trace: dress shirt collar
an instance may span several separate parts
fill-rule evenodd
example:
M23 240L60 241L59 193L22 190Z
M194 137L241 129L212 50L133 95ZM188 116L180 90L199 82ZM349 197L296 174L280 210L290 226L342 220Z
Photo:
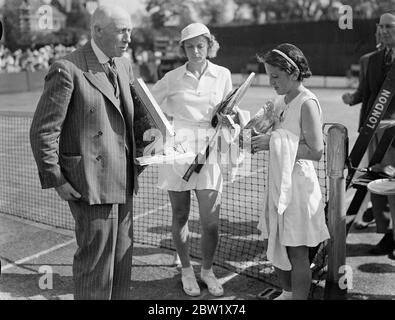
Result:
M94 52L99 61L100 64L104 64L108 63L110 59L97 45L94 41L95 40L91 39L91 45Z
M218 76L218 72L215 67L211 62L207 60L208 65L206 71L203 73L206 74L215 78ZM187 63L189 62L186 62L181 68L179 76L178 75L178 80L182 80L180 79L191 72L187 70Z

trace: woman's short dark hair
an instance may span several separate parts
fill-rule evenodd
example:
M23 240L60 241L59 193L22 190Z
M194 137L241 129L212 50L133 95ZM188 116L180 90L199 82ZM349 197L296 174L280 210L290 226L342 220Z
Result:
M304 78L309 78L312 74L309 67L308 62L302 51L299 48L292 44L285 43L277 46L275 49L280 51L283 53L296 64L297 68L290 62L284 57L280 54L272 50L267 52L262 55L257 53L257 59L259 63L266 63L272 66L277 67L282 70L290 74L294 73L295 71L299 71L297 80L302 82Z
M207 53L208 58L215 58L220 47L220 46L214 35L203 35L208 41L208 55ZM186 58L186 55L184 46L184 42L182 42L179 47L178 53L181 58Z

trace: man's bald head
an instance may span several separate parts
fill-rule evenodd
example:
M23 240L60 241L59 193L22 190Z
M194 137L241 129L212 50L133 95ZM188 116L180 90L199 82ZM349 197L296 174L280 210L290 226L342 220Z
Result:
M380 18L379 24L384 24L395 23L395 15L392 13L385 13L381 15Z
M131 40L131 35L132 25L130 16L128 12L122 8L117 6L99 6L92 15L91 24L91 30L92 38L101 50L109 57L120 57L126 51Z
M395 17L394 13L386 12L388 13L385 13L380 16L380 20L378 26L379 31L380 29L380 37L382 42L386 47L390 48L394 48L395 46Z
M102 28L106 27L112 23L121 19L129 19L130 21L130 16L128 12L122 8L118 6L106 6L102 5L104 6L99 6L94 12L91 19L91 27L92 35L93 37L95 25L96 26Z

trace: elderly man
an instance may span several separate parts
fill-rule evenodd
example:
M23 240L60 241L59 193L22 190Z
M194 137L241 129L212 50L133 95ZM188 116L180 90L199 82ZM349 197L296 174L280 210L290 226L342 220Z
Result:
M114 6L100 6L93 14L91 26L92 40L64 58L53 63L45 79L45 87L34 116L30 131L31 146L38 168L42 188L54 188L63 200L68 201L70 209L75 221L75 231L78 248L75 254L73 264L73 277L75 285L75 299L124 299L129 298L132 260L132 215L133 191L138 192L137 176L134 160L136 151L133 128L134 108L130 87L133 81L132 69L129 61L121 56L127 51L131 38L132 23L129 14L121 8Z

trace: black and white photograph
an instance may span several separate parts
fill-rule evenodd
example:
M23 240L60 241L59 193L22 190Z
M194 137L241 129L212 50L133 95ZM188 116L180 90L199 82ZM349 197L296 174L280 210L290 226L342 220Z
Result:
M395 0L0 0L0 302L38 300L130 300L136 319L166 319L215 318L251 319L267 305L276 309L276 300L344 301L395 300Z

